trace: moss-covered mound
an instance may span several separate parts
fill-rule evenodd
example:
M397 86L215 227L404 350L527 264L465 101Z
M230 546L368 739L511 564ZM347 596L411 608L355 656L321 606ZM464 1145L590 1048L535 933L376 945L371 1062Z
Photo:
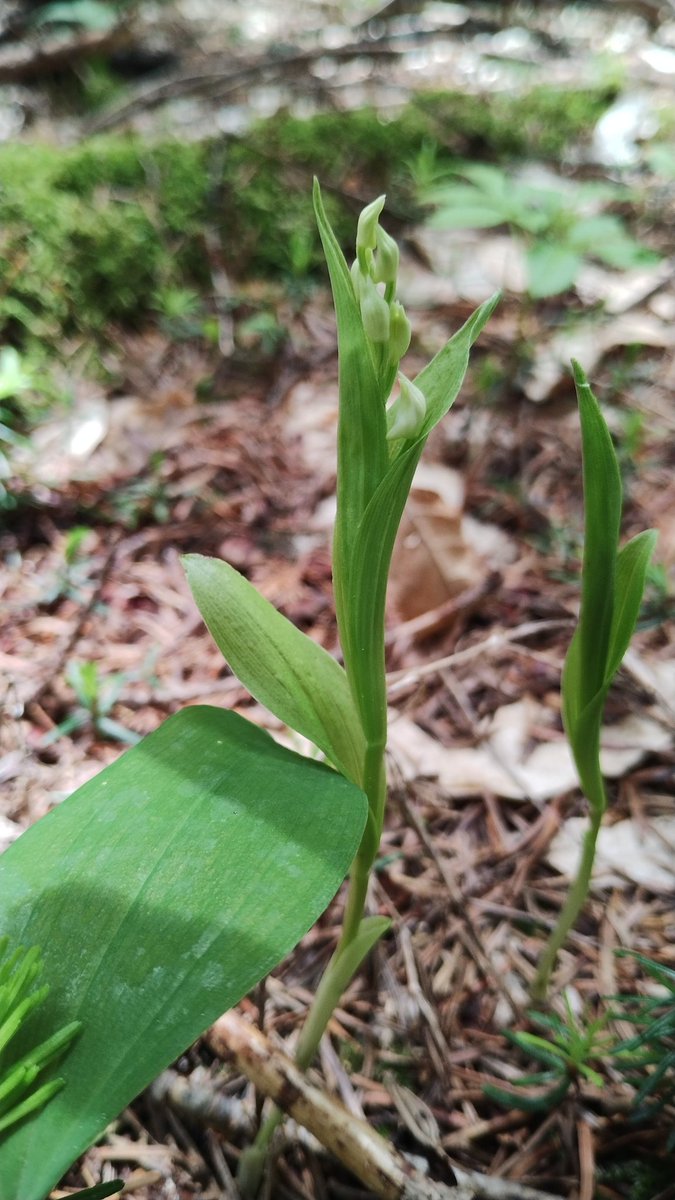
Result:
M351 239L354 213L373 191L389 190L390 210L405 220L412 215L415 170L447 166L454 158L471 156L495 159L523 156L558 157L569 143L588 132L612 97L607 90L562 93L541 87L523 97L476 98L457 93L428 93L415 97L396 119L385 121L372 110L319 115L305 121L282 114L255 127L247 136L187 144L177 140L150 145L133 136L105 136L68 149L26 144L0 147L0 340L20 343L36 338L55 346L64 334L100 335L110 322L143 323L172 289L208 290L215 249L232 276L305 277L320 265L310 200L312 174L320 176L338 235Z

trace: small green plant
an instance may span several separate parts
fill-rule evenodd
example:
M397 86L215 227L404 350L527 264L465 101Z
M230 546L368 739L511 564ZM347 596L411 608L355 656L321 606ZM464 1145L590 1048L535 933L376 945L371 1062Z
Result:
M527 1032L506 1032L506 1038L544 1066L544 1070L520 1077L509 1090L493 1085L484 1085L484 1092L503 1106L534 1112L543 1112L558 1106L577 1083L583 1078L599 1087L603 1085L603 1077L593 1064L600 1065L613 1051L613 1039L606 1031L608 1013L589 1021L584 1015L575 1015L567 991L564 995L565 1012L563 1016L553 1013L530 1012L529 1017L533 1025L544 1031L544 1035Z
M39 1111L63 1086L64 1080L59 1078L43 1083L38 1081L48 1066L59 1059L80 1030L80 1023L76 1021L68 1024L37 1045L32 1044L17 1057L12 1055L12 1043L30 1022L31 1015L46 1000L50 986L34 987L42 971L40 952L36 946L26 952L21 946L10 952L8 936L0 937L0 1134L30 1114Z
M630 1022L636 1026L635 1036L620 1043L614 1050L619 1064L637 1088L636 1106L638 1118L643 1118L667 1102L671 1103L675 1097L675 970L636 952L621 951L622 954L630 954L642 967L647 975L659 988L657 994L637 995L620 995L613 998L620 1005L617 1014L622 1020ZM670 1140L670 1149L675 1148L675 1128Z
M525 243L528 278L527 290L532 299L556 295L572 287L585 260L591 258L621 270L657 260L657 256L632 238L619 217L599 210L602 204L617 197L617 186L577 183L572 189L537 186L512 177L499 167L486 164L467 164L448 173L442 182L437 181L419 189L420 200L436 209L431 221L432 227L456 229L506 226Z
M52 744L60 738L90 725L95 734L103 738L135 746L140 740L140 735L128 729L112 718L110 714L128 680L128 676L121 672L110 674L103 679L100 674L98 663L92 661L82 662L73 661L66 668L66 679L76 695L78 704L66 718L42 738L41 744L43 748Z
M12 508L13 498L2 481L8 479L11 471L9 458L1 449L3 443L8 447L23 445L24 438L17 432L16 425L17 418L16 401L21 394L31 389L33 382L32 377L25 368L21 358L15 348L6 345L0 351L0 508Z
M162 452L155 452L149 458L146 469L137 477L110 492L101 505L102 515L132 530L150 520L157 524L164 524L170 519L171 511L170 500L162 470L165 457Z
M79 603L84 599L84 590L89 580L91 565L90 559L83 552L83 545L91 532L88 526L75 526L67 534L64 542L63 561L42 592L40 599L41 605L50 606L65 596Z
M544 998L555 959L588 895L599 830L606 807L606 793L600 766L600 732L606 697L635 630L644 591L647 570L655 548L656 532L644 530L619 549L619 540L622 511L622 486L619 466L612 439L598 403L579 364L573 364L581 420L585 522L580 618L564 664L562 679L562 713L582 789L589 803L590 825L584 839L578 871L553 932L542 954L532 993L537 1000Z

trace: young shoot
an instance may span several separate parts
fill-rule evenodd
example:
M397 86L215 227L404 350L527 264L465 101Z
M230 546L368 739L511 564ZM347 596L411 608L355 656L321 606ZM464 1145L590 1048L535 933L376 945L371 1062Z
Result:
M26 952L21 946L10 952L9 937L0 937L0 1143L6 1130L29 1115L41 1109L63 1086L63 1079L59 1078L43 1082L40 1078L45 1070L61 1056L76 1036L80 1028L80 1021L71 1022L17 1058L12 1056L11 1043L30 1020L31 1016L44 1002L49 992L49 985L35 986L42 971L42 965L39 948L33 947Z
M573 367L581 421L585 523L580 616L565 662L562 679L562 709L564 722L583 791L589 803L590 823L584 838L579 868L554 930L542 955L533 988L533 998L544 999L555 959L582 908L588 894L600 826L606 807L606 793L600 765L600 732L606 697L627 649L636 626L648 568L656 543L655 531L642 531L619 550L619 538L622 510L622 487L619 465L611 436L599 405L580 366L574 362Z

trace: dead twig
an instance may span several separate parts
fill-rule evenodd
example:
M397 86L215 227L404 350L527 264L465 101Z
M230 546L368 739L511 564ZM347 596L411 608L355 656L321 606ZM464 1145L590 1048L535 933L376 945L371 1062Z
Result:
M438 660L388 673L387 678L389 698L430 675L438 674L448 667L453 667L477 657L504 649L509 643L550 631L572 626L573 622L572 618L527 622L499 633L495 633L478 643Z
M504 1180L489 1179L453 1168L460 1181L456 1187L434 1182L417 1170L366 1123L350 1114L342 1104L311 1083L290 1058L264 1035L232 1010L218 1020L207 1035L211 1047L223 1060L231 1062L280 1107L308 1130L368 1187L384 1200L489 1200L555 1200L552 1196Z

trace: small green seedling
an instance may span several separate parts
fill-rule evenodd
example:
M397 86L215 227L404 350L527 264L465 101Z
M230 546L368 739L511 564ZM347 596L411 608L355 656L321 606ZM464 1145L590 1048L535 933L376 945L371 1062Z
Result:
M89 582L92 564L90 557L83 553L84 545L91 531L88 526L75 526L67 534L64 541L63 560L41 594L40 605L51 606L64 597L79 603L84 601L86 586Z
M590 1021L575 1015L568 994L564 993L565 1016L535 1012L529 1014L532 1024L544 1031L545 1036L528 1032L506 1033L508 1039L544 1066L544 1070L520 1077L510 1089L485 1084L484 1093L502 1105L531 1112L544 1112L558 1106L577 1082L584 1079L598 1087L603 1085L603 1077L592 1064L602 1062L613 1050L613 1040L606 1030L608 1014Z
M8 447L24 445L24 438L15 430L16 414L7 401L14 401L24 392L30 390L33 385L33 380L26 370L16 349L6 345L0 351L0 445L4 444ZM10 478L11 470L9 457L0 449L0 509L4 507L12 508L12 498L1 480Z
M525 243L528 276L527 291L532 298L542 298L559 294L574 285L582 266L587 259L597 260L611 267L625 270L659 260L657 256L631 237L620 218L608 212L598 211L599 206L620 196L623 190L611 184L577 184L570 189L537 186L512 177L500 168L490 164L467 164L458 168L442 181L434 180L420 190L420 201L436 207L431 223L434 228L449 229L507 227Z
M617 1063L637 1088L636 1105L638 1115L647 1116L655 1109L672 1102L675 1095L675 970L635 952L620 951L619 954L629 954L639 963L658 989L657 994L639 995L620 995L613 998L620 1006L615 1016L636 1025L636 1035L625 1040L615 1048ZM675 1144L675 1130L671 1138L671 1149Z
M552 935L542 955L532 993L537 1000L545 996L553 964L586 899L589 889L598 835L607 801L600 763L600 732L606 697L628 647L638 619L648 567L654 551L657 533L643 530L619 550L619 538L622 510L622 487L619 466L609 430L581 367L575 363L573 367L581 420L585 522L580 618L565 661L562 679L562 707L564 723L583 790L590 806L590 826L584 839L578 872Z
M43 970L39 950L35 947L27 951L20 946L11 952L7 936L0 938L0 1134L45 1106L64 1085L63 1077L43 1082L42 1077L48 1067L59 1060L80 1030L80 1022L71 1022L36 1045L30 1036L35 1026L34 1013L45 1002L50 986L34 987ZM22 1042L18 1056L12 1057L10 1043Z
M103 739L116 741L129 745L136 745L140 740L140 735L128 729L110 716L127 681L125 674L120 672L112 673L102 679L97 662L70 662L66 670L66 677L79 703L69 715L42 738L41 747L49 746L61 738L91 725L95 734Z

